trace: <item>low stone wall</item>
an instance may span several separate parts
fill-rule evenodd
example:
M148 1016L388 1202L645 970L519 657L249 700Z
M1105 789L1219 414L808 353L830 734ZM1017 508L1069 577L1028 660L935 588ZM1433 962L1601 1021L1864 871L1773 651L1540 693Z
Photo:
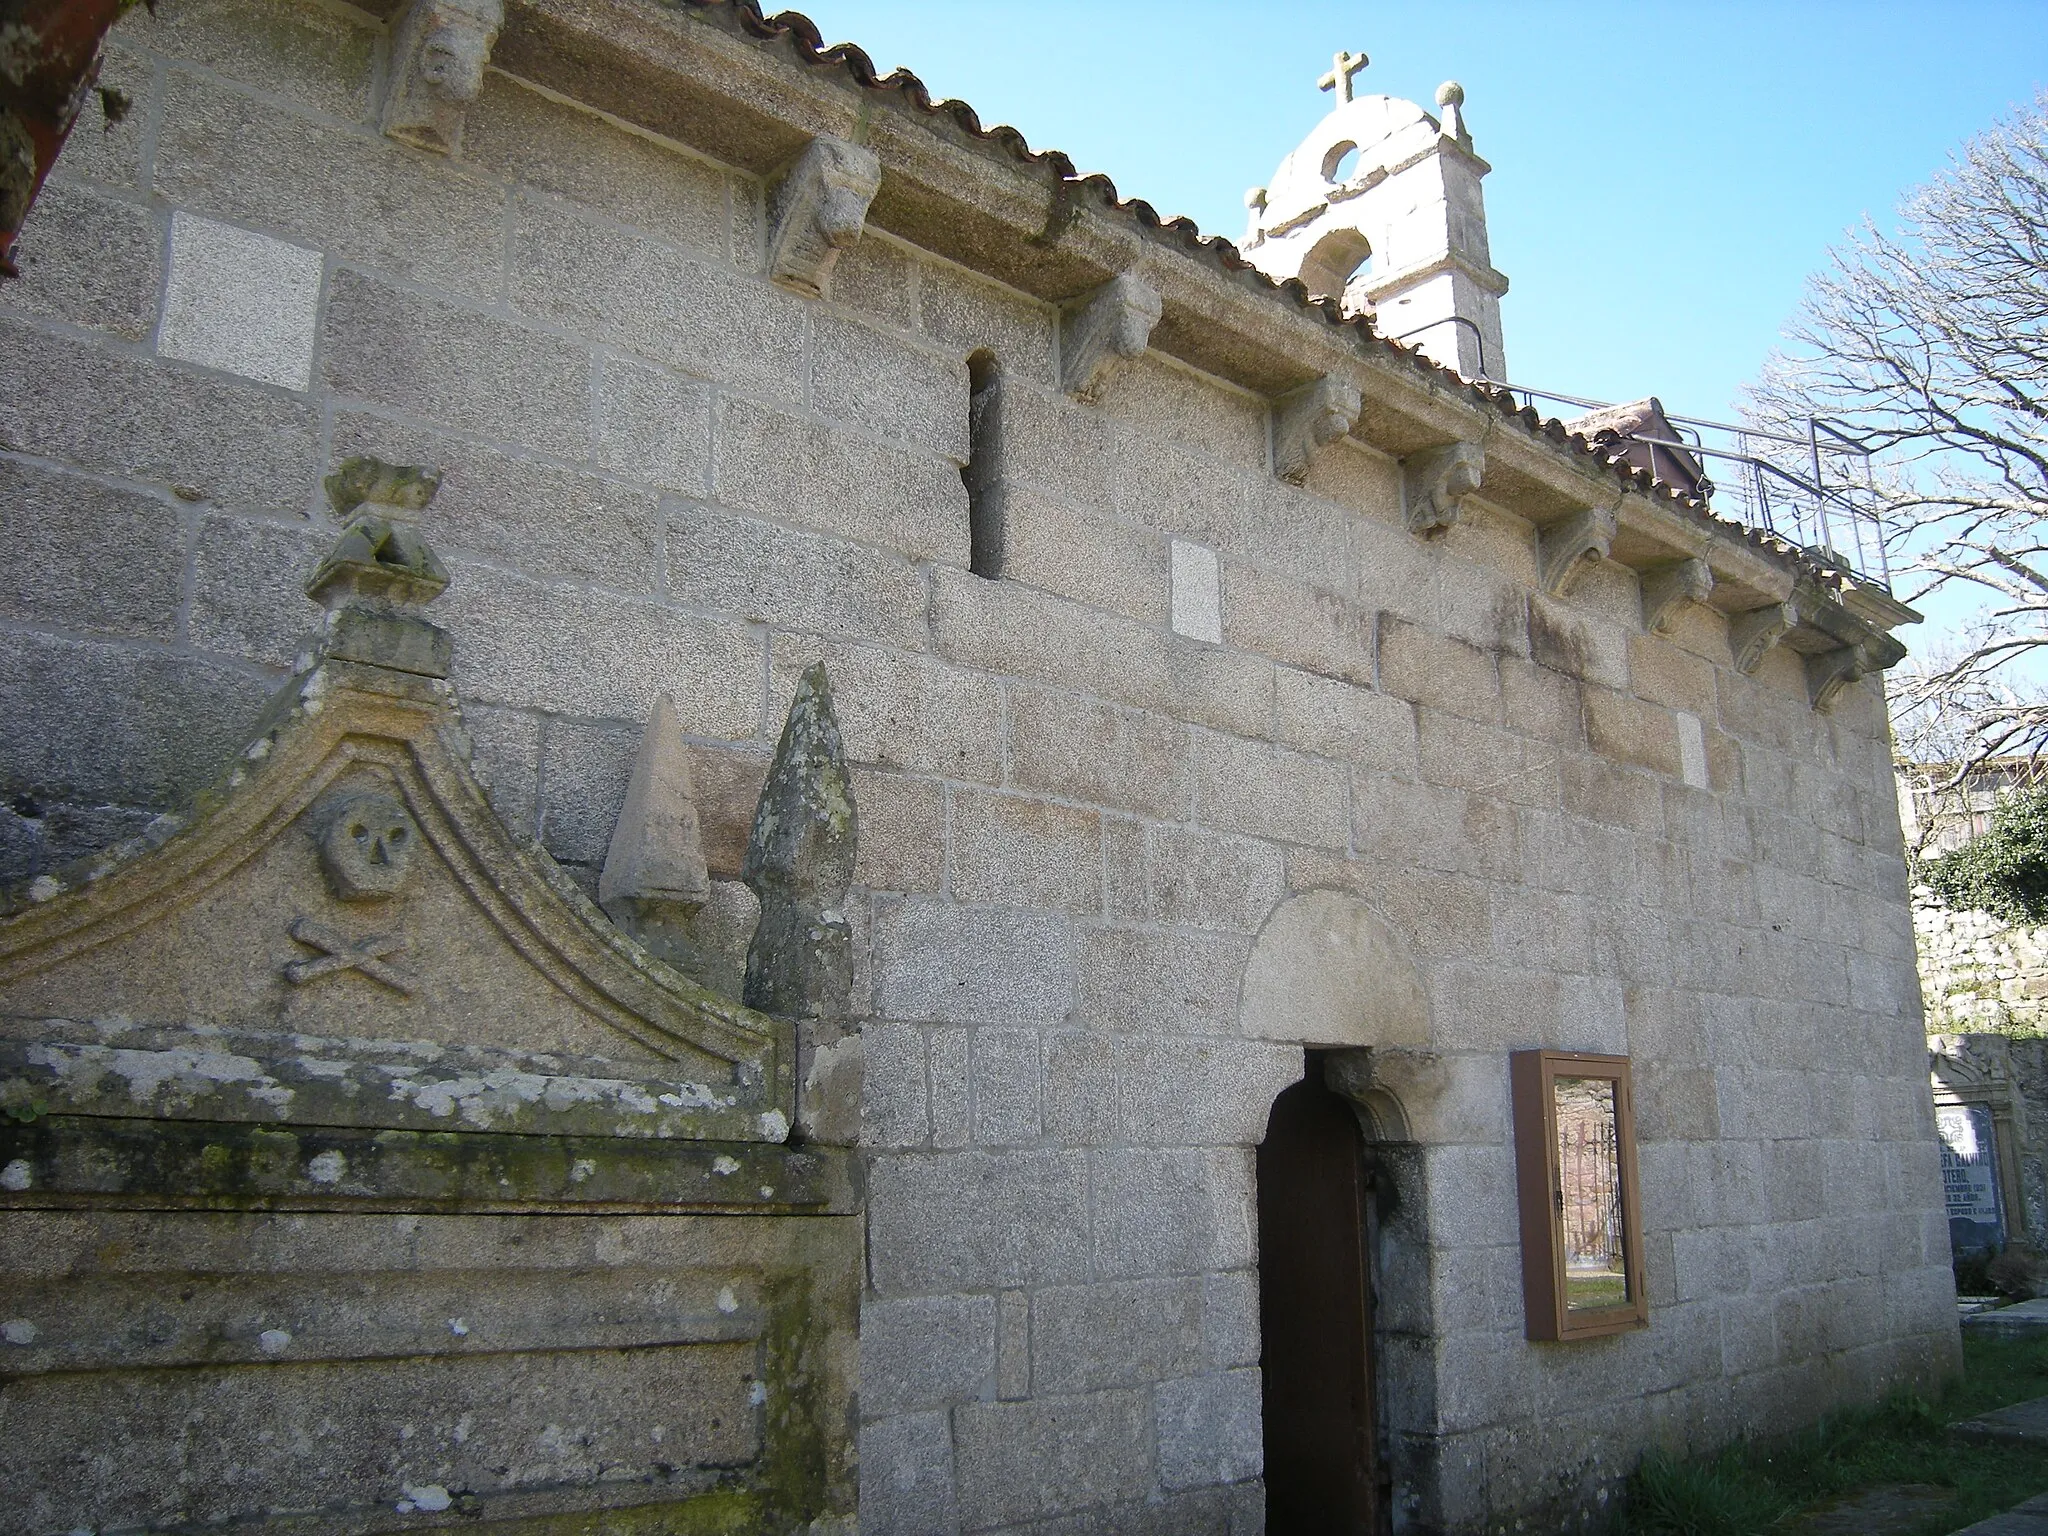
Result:
M1914 923L1928 1032L1989 1032L2024 1035L2048 1034L2048 927L2018 928L1984 911L1952 911L1926 886L1914 889Z

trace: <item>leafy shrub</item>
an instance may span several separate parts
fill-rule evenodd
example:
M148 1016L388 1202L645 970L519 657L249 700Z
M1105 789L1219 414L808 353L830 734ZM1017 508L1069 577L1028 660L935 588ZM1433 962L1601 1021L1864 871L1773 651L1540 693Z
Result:
M1924 863L1918 877L1935 890L1953 911L1980 909L2011 923L2038 924L2048 921L2048 791L2036 791L1999 802L1988 831L1944 856Z

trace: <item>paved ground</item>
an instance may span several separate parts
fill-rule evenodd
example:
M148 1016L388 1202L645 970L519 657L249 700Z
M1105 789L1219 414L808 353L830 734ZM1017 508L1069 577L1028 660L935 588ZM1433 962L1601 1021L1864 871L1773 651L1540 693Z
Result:
M2048 1297L2017 1303L2011 1306L1973 1311L1961 1319L1962 1326L1969 1330L2017 1331L2048 1327Z
M2048 1494L2043 1494L2001 1514L1990 1517L1953 1534L1953 1536L2048 1536Z
M1927 1520L1955 1499L1955 1490L1926 1485L1907 1484L1870 1488L1843 1497L1787 1523L1787 1536L1904 1536L1923 1527Z
M1983 1442L2019 1443L2048 1450L2048 1397L2041 1397L1983 1414L1951 1425L1950 1433L1961 1438Z
M2031 1446L2048 1453L2048 1396L1986 1413L1951 1425L1950 1432L1961 1438L1983 1442ZM2048 1493L1957 1532L1952 1536L2048 1536ZM2048 1301L2034 1301L2001 1310L2008 1313L2038 1308L2042 1322L2048 1322ZM1982 1318L1971 1318L1969 1324L1981 1323Z

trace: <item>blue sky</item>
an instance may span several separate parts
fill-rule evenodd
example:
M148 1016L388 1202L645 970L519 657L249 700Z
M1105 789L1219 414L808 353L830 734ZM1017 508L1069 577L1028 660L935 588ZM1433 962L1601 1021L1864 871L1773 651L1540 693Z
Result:
M803 7L830 40L860 43L882 71L906 65L938 96L953 95L1115 181L1121 191L1235 240L1243 231L1243 191L1260 184L1331 103L1313 84L1340 47L1372 56L1358 86L1429 103L1440 80L1460 79L1477 151L1495 167L1486 187L1494 261L1513 283L1503 307L1509 370L1515 383L1611 400L1657 392L1674 412L1725 418L1738 387L1756 370L1828 247L1867 213L1886 220L1901 194L1939 169L1949 151L2048 84L2048 0L1909 5L1877 3L1565 4L1552 0L1265 5L1124 3L938 4L890 0L815 0Z

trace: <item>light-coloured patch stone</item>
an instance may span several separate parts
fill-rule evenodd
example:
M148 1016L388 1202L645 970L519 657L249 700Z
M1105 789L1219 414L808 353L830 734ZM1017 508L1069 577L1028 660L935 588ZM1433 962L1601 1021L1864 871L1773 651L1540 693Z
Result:
M160 354L300 391L309 387L323 269L321 253L179 211L172 220L169 273L157 342Z
M1175 632L1210 644L1222 642L1222 609L1220 567L1216 552L1208 547L1177 538L1171 542L1171 624Z
M1710 787L1705 741L1702 725L1698 716L1682 711L1676 711L1673 716L1677 722L1682 780L1693 788L1705 789Z

